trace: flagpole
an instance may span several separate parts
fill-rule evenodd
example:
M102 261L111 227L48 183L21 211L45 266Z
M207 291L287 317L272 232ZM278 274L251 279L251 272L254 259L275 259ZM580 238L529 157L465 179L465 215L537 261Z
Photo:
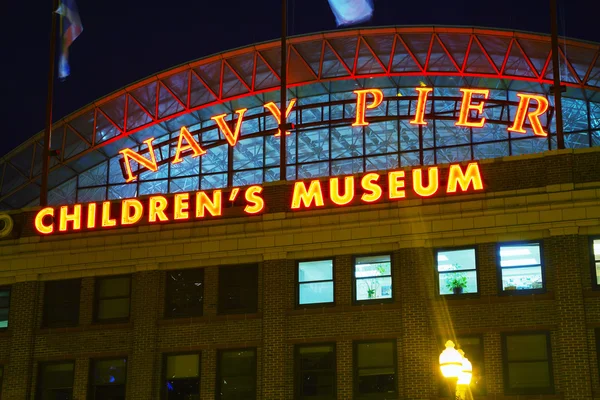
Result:
M55 61L57 36L56 28L58 15L56 11L58 8L58 0L52 0L53 4L51 13L52 17L50 41L49 70L48 68L48 86L46 108L46 122L44 136L44 144L42 158L42 177L40 193L40 206L45 207L48 201L48 179L50 155L50 146L52 123L53 95L55 68Z
M287 87L287 17L287 0L282 0L282 23L281 46L281 63L280 112L280 122L279 126L280 132L280 180L284 181L287 180L286 165L286 131Z

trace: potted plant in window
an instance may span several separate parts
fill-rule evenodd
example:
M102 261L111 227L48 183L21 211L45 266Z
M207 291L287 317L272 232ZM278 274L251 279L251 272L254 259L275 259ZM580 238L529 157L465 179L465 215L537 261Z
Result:
M462 294L464 289L467 287L467 278L465 274L460 272L450 274L446 279L446 285L447 289L452 291L454 295L455 294Z
M507 283L506 284L504 288L504 290L508 291L509 290L517 290L517 286L513 279L511 278L509 278Z
M379 264L376 268L377 274L373 279L365 279L364 282L367 288L367 299L375 299L377 296L377 290L380 286L377 276L385 275L386 271L385 266Z

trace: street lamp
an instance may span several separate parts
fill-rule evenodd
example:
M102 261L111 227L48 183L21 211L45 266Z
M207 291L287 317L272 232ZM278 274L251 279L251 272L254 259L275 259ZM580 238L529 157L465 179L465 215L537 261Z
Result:
M472 363L464 356L464 351L455 349L455 344L449 340L445 343L446 349L440 354L439 361L441 371L443 376L446 378L456 379L456 387L455 396L456 400L464 400L465 398L464 394L471 381L472 375Z

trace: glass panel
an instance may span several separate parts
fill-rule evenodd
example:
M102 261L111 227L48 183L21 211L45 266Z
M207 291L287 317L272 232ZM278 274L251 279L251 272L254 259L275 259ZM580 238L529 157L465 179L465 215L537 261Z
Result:
M299 304L331 303L334 299L334 287L333 282L329 281L330 282L305 283L301 283L299 289Z
M298 274L299 272L298 278L299 282L308 282L312 281L333 280L333 260L320 260L322 261L303 262L299 263L298 268L299 269Z
M550 375L548 362L542 362L510 363L508 364L508 380L509 378L508 386L513 389L522 388L545 388L550 387Z
M115 359L113 360L98 360L94 362L94 376L93 374L94 384L98 385L115 384L124 384L126 377L126 359Z
M468 293L478 293L476 265L475 249L461 249L459 250L451 250L439 251L437 254L437 269L439 273L439 287L441 295Z
M130 298L119 298L117 299L109 299L100 301L98 307L98 314L97 318L100 320L117 319L128 318L130 309L129 311Z
M596 275L596 282L599 286L600 284L600 239L593 241L593 249L595 265Z
M396 390L395 371L393 367L386 367L384 368L377 368L361 370L358 371L358 390L360 394L377 393L394 393Z
M537 265L541 264L541 257L539 244L534 244L530 245L500 246L500 258L502 267L509 267L520 266Z
M220 378L219 387L222 400L231 399L254 399L256 396L256 386L255 381L256 365L255 350L241 350L239 351L229 351L221 353L220 366Z
M356 258L355 265L355 277L359 278L380 276L387 275L391 275L391 263L389 255L385 255L381 256L377 256L361 257Z
M191 378L199 377L199 354L189 354L187 355L175 355L167 357L166 374L166 378L171 379Z
M481 337L458 337L457 341L460 349L464 351L466 357L471 361L473 369L470 387L474 394L481 394L485 393L485 383L484 364L483 345Z
M477 293L478 288L477 285L477 276L476 271L469 271L465 272L459 272L439 273L439 282L440 294L443 295L467 293ZM462 288L460 289L455 289L456 288Z
M74 363L57 363L55 364L47 364L42 367L42 387L46 389L59 388L71 388L73 383L73 377Z
M129 296L130 292L130 277L120 277L118 278L105 278L100 281L99 294L100 298L108 297Z
M166 383L166 392L167 400L200 400L199 391L199 381L198 377L193 379L173 380L168 380Z
M534 267L502 269L502 274L503 290L522 290L541 289L543 288L542 275L542 270L540 266Z
M529 245L500 246L500 262L502 269L502 276L503 290L518 290L543 289L541 258L539 243Z
M509 361L542 360L546 360L548 356L547 351L547 336L544 334L538 334L536 335L514 335L506 337L507 357Z
M184 270L169 272L167 273L166 316L174 317L191 316L200 316L203 312L203 296L204 288L203 284L204 270L200 269Z
M394 342L375 342L373 343L359 343L357 347L358 351L358 357L357 368L371 368L385 366L394 366Z
M366 300L381 299L392 298L392 277L375 277L373 278L360 278L356 280L356 300Z
M299 369L298 374L298 379L301 398L316 399L326 398L328 399L333 397L335 390L335 362L334 347L329 345L321 346L303 346L298 349L298 363Z

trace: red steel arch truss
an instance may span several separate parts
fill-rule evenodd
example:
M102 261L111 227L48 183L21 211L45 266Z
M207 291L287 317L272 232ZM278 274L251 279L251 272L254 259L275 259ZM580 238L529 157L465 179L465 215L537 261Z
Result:
M278 90L280 85L280 42L269 42L217 55L177 67L130 86L101 99L58 122L53 128L52 147L60 152L51 161L50 187L55 186L116 153L120 148L140 144L142 137L155 136L177 130L180 126L197 122L199 118L195 111L245 97ZM525 33L482 29L425 27L413 28L384 28L333 32L289 39L288 80L289 87L336 80L350 80L370 77L447 76L518 80L551 85L553 77L551 58L550 37ZM9 198L18 192L27 190L30 198L23 198L18 203L29 202L39 196L43 135L39 134L0 160L1 175L0 200L10 208L19 206ZM600 45L572 40L561 40L560 56L562 81L566 86L581 90L588 99L600 91Z

